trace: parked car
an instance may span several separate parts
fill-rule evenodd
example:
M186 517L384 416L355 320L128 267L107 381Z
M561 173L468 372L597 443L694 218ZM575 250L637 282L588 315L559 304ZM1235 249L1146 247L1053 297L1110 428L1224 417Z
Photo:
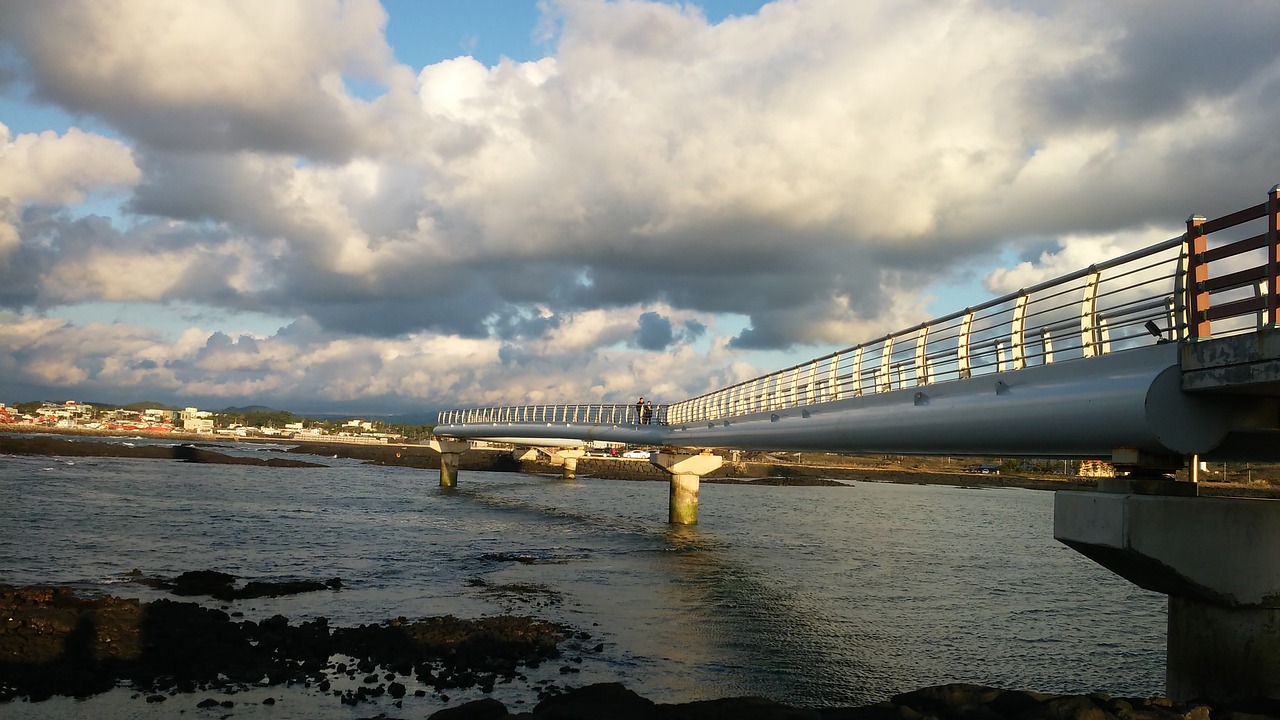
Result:
M980 474L999 474L1000 472L1001 466L997 464L979 464L966 467L966 472Z
M650 455L650 450L628 450L622 454L622 457L636 459L649 459Z

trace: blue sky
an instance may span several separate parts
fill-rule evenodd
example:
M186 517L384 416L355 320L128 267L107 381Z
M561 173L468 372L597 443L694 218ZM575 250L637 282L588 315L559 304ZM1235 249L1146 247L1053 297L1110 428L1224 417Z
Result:
M273 0L259 4L135 2L108 13L90 0L0 4L0 400L160 401L214 407L259 403L301 412L395 413L466 405L681 399L891 332L1176 234L1188 212L1223 213L1255 202L1277 179L1280 149L1268 142L1280 97L1279 9L1269 1L1216 8L1176 1L1157 17L1123 4L807 0L672 2L584 0L429 2L358 0ZM1192 41L1214 53L1186 53Z
M463 3L444 0L390 0L382 4L388 13L387 38L399 60L417 68L462 55L470 56L491 67L504 57L519 62L535 60L555 51L549 40L540 37L540 13L535 0L473 0ZM713 24L732 16L753 15L762 6L762 0L711 0L693 3Z

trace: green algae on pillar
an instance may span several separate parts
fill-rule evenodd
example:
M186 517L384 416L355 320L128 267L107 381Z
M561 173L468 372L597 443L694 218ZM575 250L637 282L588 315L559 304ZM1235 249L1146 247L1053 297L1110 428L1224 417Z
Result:
M666 471L671 475L669 499L669 522L673 524L693 525L698 522L699 482L701 477L721 467L723 463L723 458L708 451L695 455L679 454L668 452L651 452L650 463Z
M673 524L694 525L698 522L700 476L695 474L672 474L670 480L669 505L669 522Z
M445 488L452 488L457 486L457 473L461 457L464 452L470 449L471 445L469 441L448 440L433 438L428 445L439 453L441 458L440 487Z
M461 453L452 453L442 452L441 457L440 480L440 487L451 488L456 487L457 479L457 473L461 457Z

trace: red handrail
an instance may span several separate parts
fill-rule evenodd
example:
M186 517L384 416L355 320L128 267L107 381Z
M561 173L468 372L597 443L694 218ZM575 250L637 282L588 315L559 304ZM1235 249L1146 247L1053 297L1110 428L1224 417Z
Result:
M1265 312L1264 324L1277 324L1280 307L1280 219L1280 184L1272 187L1265 202L1212 220L1196 215L1189 216L1184 240L1187 246L1187 268L1186 301L1188 339L1193 340L1211 337L1213 321ZM1264 264L1210 278L1210 263L1261 248L1266 248L1267 256ZM1208 248L1208 235L1261 218L1266 218L1266 232L1212 249ZM1212 294L1252 285L1260 280L1266 281L1266 293L1259 297L1234 300L1217 305L1212 304Z

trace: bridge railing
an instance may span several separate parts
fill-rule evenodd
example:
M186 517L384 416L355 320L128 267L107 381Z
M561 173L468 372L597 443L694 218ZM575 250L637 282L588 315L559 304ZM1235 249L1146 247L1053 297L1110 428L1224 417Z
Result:
M1185 266L1184 239L1174 239L863 344L858 345L672 405L667 415L672 424L703 422L934 384L1101 354L1157 342L1183 338L1180 288Z
M1280 306L1280 184L1271 189L1265 202L1213 220L1195 214L1188 218L1186 233L1189 261L1186 305L1190 319L1188 331L1190 339L1237 334L1278 324L1277 311ZM1233 240L1226 231L1244 227L1249 223L1260 219L1266 221L1262 232ZM1211 240L1211 235L1222 233Z
M642 411L634 404L565 404L561 405L531 405L477 408L442 411L438 416L438 424L515 423L635 425L648 424L666 424L668 405L654 405Z
M1235 334L1278 323L1280 302L1280 185L1273 187L1264 203L1212 220L1191 216L1184 235L890 335L667 406L656 406L650 423L692 424L946 382L1115 352L1151 344ZM609 424L643 424L633 404L523 406L446 411L439 414L440 424L522 422ZM1266 227L1260 234L1234 239L1232 233L1248 232L1246 224L1263 219Z

